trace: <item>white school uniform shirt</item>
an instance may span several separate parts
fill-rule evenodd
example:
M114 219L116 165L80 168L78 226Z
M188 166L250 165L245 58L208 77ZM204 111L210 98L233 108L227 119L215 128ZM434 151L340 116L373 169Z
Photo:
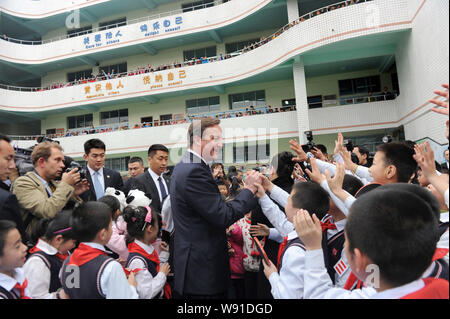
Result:
M316 250L306 251L304 265L304 299L368 299L377 293L375 289L371 287L365 287L351 291L338 287L334 286L330 278L324 263L323 252L321 248Z
M303 299L305 264L305 250L302 248L294 245L287 248L284 254L281 262L282 266L279 272L275 272L270 275L269 280L271 287L271 292L274 299ZM288 241L298 237L295 230L288 234Z
M125 273L120 263L114 260L106 265L100 279L100 284L102 292L106 295L106 299L138 299L139 297L135 287L129 284ZM103 245L97 243L89 242L85 242L83 243L89 246L106 252Z
M140 299L151 299L158 295L163 295L163 288L166 281L166 275L160 271L154 278L146 268L144 263L141 259L135 258L137 259L132 260L128 268L131 269L141 268L142 270L135 274L135 278L137 282L137 292ZM147 253L152 254L154 250L153 246L145 244L138 240L135 240L135 243L145 250Z
M277 272L272 273L269 279L271 286L271 292L274 299L299 299L303 298L303 284L304 262L304 255L305 251L300 247L296 246L291 246L285 251L281 262L282 266L279 273ZM260 199L259 202L263 212L272 224L282 236L287 236L288 241L298 237L296 232L292 223L287 220L286 216L272 200L267 195Z
M22 268L15 268L13 277L11 277L5 274L1 273L0 274L0 286L9 291L13 290L16 295L20 297L20 294L18 290L13 287L17 284L15 283L23 284L24 280L25 282L26 277ZM26 287L24 292L26 296L30 296L28 287ZM2 299L1 296L0 299Z
M284 212L280 210L278 206L266 195L259 199L259 203L264 214L268 219L273 226L277 229L281 236L286 236L293 231L295 231L294 226L290 221L288 221Z
M24 274L28 280L28 289L31 298L36 299L56 299L55 293L48 290L50 289L51 273L49 268L46 264L40 257L32 255L28 258L23 267ZM54 255L58 253L57 249L41 239L39 239L36 247L45 253L49 255Z
M448 249L449 247L449 231L447 230L440 238L437 244L437 248L444 248ZM443 222L449 222L449 211L440 214L440 221ZM447 253L443 258L447 263L448 265L449 263L449 254ZM447 197L448 195L448 189L447 191Z
M394 288L385 290L381 292L377 293L370 298L372 299L399 299L405 296L418 291L419 290L425 287L425 283L422 279L418 279L420 280L417 280L399 287Z

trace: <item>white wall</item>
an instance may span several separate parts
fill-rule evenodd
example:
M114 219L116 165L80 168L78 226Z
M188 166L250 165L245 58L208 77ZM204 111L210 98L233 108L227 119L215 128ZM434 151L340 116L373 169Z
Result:
M442 144L448 144L445 135L445 121L449 118L430 112L431 104L427 103L429 99L435 97L433 90L440 89L442 83L449 83L449 1L445 0L423 1L411 1L411 10L410 14L413 27L409 36L404 38L398 45L396 56L398 75L401 94L399 98L399 117L404 125L406 139L417 140L425 137L429 137Z

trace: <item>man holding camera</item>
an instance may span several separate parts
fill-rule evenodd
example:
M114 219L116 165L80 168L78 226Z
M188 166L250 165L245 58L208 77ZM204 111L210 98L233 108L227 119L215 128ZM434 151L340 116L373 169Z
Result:
M80 174L76 168L69 172L65 172L64 156L61 147L58 143L46 141L36 145L31 155L34 170L16 179L12 186L12 191L17 197L22 213L26 234L30 236L35 224L41 219L46 218L52 218L66 206L71 201L81 202L79 195L86 191L89 187L89 183L85 179L80 182ZM57 181L60 176L61 180Z

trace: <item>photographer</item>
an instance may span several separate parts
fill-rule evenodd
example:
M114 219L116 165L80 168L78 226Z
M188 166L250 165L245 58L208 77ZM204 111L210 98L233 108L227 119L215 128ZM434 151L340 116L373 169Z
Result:
M370 154L369 150L365 147L363 146L358 145L354 146L352 153L356 155L358 158L358 165L366 167L370 167L371 166L370 159Z
M60 144L53 142L46 141L37 145L34 149L31 155L34 170L16 179L12 186L12 191L17 197L21 210L27 235L31 235L31 230L38 221L43 218L52 218L66 206L72 200L79 202L83 201L77 196L89 189L89 183L85 179L80 182L80 174L76 168L69 172L65 172L64 156ZM61 176L61 181L55 180Z

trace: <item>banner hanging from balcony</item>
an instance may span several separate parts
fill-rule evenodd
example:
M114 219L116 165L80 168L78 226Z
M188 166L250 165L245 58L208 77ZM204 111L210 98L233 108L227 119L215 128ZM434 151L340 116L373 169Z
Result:
M163 71L139 74L134 74L134 72L129 72L128 76L139 75L140 80L137 78L131 78L134 83L132 84L127 84L127 78L114 78L100 81L90 80L84 80L81 87L84 93L85 98L88 99L98 98L108 96L120 95L125 92L125 95L130 88L134 90L142 88L143 91L151 91L157 89L179 86L183 84L183 79L187 78L186 69L172 69Z
M116 28L105 30L104 32L100 32L93 34L84 36L82 41L85 49L90 49L119 43L124 39L135 37L136 34L141 34L141 36L148 37L156 36L162 34L169 34L169 33L181 30L183 23L183 17L179 16L175 17L166 17L163 19L149 21L148 23L136 24L130 29L130 26L121 28ZM128 33L131 36L127 37Z

